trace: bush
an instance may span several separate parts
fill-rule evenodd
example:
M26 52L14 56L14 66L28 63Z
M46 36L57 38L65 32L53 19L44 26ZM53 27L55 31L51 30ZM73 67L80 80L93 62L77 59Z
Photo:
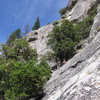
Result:
M59 12L61 16L65 14L66 12L66 8L63 8L59 10Z
M11 60L6 64L1 66L0 67L0 72L2 76L0 81L0 85L1 89L5 92L5 95L4 96L6 100L17 100L27 97L32 97L30 96L36 97L40 97L38 96L43 95L43 86L45 83L50 77L50 69L48 65L45 61L43 61L38 64L36 62L32 61L32 60L26 63L24 63L17 61L18 62Z
M62 16L62 19L65 19L66 17L67 16Z
M48 44L51 45L51 46L54 51L56 57L60 59L61 63L62 62L64 58L65 59L67 60L73 56L75 52L74 46L75 46L77 42L75 36L76 36L74 26L72 22L70 22L67 20L68 21L63 21L61 25L62 26L55 26L51 34L50 33Z
M53 57L54 59L54 55L52 51L50 51L46 53L42 58L46 60L50 60L48 61L52 60Z
M89 16L82 21L77 23L75 26L77 34L76 38L77 37L79 37L79 39L77 40L86 39L88 36L89 38L90 31L93 23L94 17L93 16Z
M48 45L51 45L52 50L53 48L54 54L57 57L55 58L59 58L61 62L65 59L66 60L70 59L76 52L75 47L81 40L86 39L89 35L93 22L94 18L93 16L89 16L82 21L77 23L71 22L67 20L63 20L61 25L57 26L55 26L53 30L49 36Z
M29 46L28 42L24 39L20 38L22 39L16 39L12 44L11 42L10 46L6 45L3 45L2 48L2 52L6 59L6 60L11 59L19 60L24 61L28 61L32 59L33 59L33 56L35 61L37 58L37 53L35 49L31 49Z
M39 97L43 96L43 86L50 77L51 76L51 72L50 68L47 63L47 62L43 60L39 63L37 61L37 55L36 50L31 49L29 46L28 42L24 39L17 39L12 43L11 42L10 46L6 45L3 45L2 50L2 56L0 56L0 91L3 91L5 93L4 96L5 100L24 100L29 98L30 97L38 98Z
M54 25L56 25L60 23L58 21L54 21L53 24Z

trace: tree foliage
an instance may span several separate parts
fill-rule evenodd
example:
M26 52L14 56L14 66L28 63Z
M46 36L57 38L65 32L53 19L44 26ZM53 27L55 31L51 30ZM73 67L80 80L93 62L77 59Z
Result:
M33 49L30 48L28 43L25 39L21 38L22 39L16 39L12 44L11 42L10 46L6 45L3 45L2 48L2 52L6 59L6 60L11 59L24 61L22 60L26 61L30 61L28 60L33 59L33 56L36 61L37 55L36 51L37 50Z
M23 100L27 99L31 97L33 97L37 98L43 96L43 86L50 77L51 76L51 72L50 68L47 63L47 62L43 60L38 63L37 60L37 54L36 50L30 48L28 42L23 38L19 38L21 39L16 39L15 41L11 42L11 44L9 46L5 44L5 45L2 46L2 55L0 57L0 91L2 91L4 92L4 96L5 100Z
M85 18L83 21L79 22L75 25L76 30L77 38L80 38L78 40L86 39L89 35L93 22L94 18L93 16L88 16L90 17Z
M65 14L67 12L66 7L61 9L60 8L59 12L61 16Z
M48 44L51 45L51 49L52 48L54 52L54 56L57 58L59 58L61 62L65 59L66 60L67 60L73 56L76 52L75 46L82 40L87 38L89 35L91 27L92 27L93 21L94 16L89 16L82 21L77 23L71 22L67 20L63 20L62 24L60 25L56 25L53 30L49 36L49 39Z
M64 59L68 60L71 56L72 57L75 52L74 47L76 44L76 40L75 36L76 36L73 23L68 21L67 19L67 21L63 21L61 25L62 26L55 26L52 32L49 37L50 37L49 42L48 40L48 44L50 44L53 49L55 53L55 57L56 56L61 60L59 61L63 61L63 59Z
M0 85L1 89L5 92L5 99L8 100L18 100L22 99L26 97L38 97L43 94L43 86L46 81L50 78L50 69L47 63L46 62L42 62L38 64L34 61L30 60L30 61L26 63L25 61L24 63L22 62L11 60L9 62L5 64L0 67L0 71L2 78L1 76Z
M21 31L22 30L18 29L16 30L11 34L6 43L8 44L6 45L10 45L14 40L21 38Z

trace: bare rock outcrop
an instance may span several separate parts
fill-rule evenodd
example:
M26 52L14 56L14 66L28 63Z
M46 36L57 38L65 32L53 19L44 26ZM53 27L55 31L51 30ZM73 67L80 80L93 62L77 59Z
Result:
M62 67L57 70L53 73L51 78L45 86L45 88L44 86L46 94L45 97L41 100L100 100L100 28L99 30L100 24L100 7L98 4L98 9L96 17L94 18L94 22L91 30L89 38L87 40L91 41L78 53L71 59ZM88 8L92 7L90 6L89 6L92 1L94 2L95 0L79 0L79 5L80 3L80 1L83 1L82 4L88 2ZM74 18L76 18L75 15ZM79 10L81 10L80 8Z
M63 15L68 18L66 19L73 20L77 21L75 20L79 21L85 18L88 14L88 12L91 8L97 1L98 0L69 0L69 6L70 4L69 8L71 6L72 2L75 2L76 1L75 7L74 5L73 8L68 12L65 13L67 14Z
M52 52L51 48L49 48L51 47L47 45L48 40L48 36L51 31L52 31L54 26L51 24L44 26L40 28L37 30L32 31L30 32L26 35L26 39L29 41L30 47L37 50L38 55L38 59L40 59L42 57L47 55L49 53L47 52ZM48 61L49 64L52 69L55 69L53 68L57 65L54 59L50 59L52 60Z
M47 25L40 28L38 30L32 31L26 35L27 40L28 40L31 47L36 49L38 54L40 55L38 56L43 55L48 51L51 50L47 44L48 40L48 35L52 30L54 26L51 24L49 25Z
M90 35L88 39L85 41L87 41L87 45L81 50L72 58L68 61L67 61L65 65L53 72L52 75L51 79L48 81L44 87L44 92L47 94L41 99L44 100L100 100L100 6L98 0L75 0L76 2L75 6L66 14L67 19L71 20L75 20L79 21L83 19L87 16L90 9L97 3L98 3L97 10L97 15L95 16L91 31L90 30ZM43 27L42 27L38 30L30 32L27 36L27 39L32 42L30 42L30 46L33 48L36 48L39 55L40 56L41 56L47 53L46 52L51 50L49 46L46 44L48 40L48 35L52 30L54 26L51 24ZM70 7L74 0L70 0Z
M92 26L92 27L88 41L88 43L90 43L100 30L100 5L98 5L97 10L97 14L94 20L94 22Z
M97 35L90 44L79 53L77 54L62 67L55 72L53 73L52 77L46 85L45 88L45 92L46 90L47 94L43 99L44 100L99 100L100 96L99 94L100 92L100 59L100 33L99 31ZM89 98L91 99L86 99Z

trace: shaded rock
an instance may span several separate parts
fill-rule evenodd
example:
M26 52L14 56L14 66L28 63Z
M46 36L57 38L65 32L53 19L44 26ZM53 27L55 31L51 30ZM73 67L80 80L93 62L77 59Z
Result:
M0 91L0 100L5 100L4 97L4 92L2 91Z
M70 10L74 7L78 0L69 0L68 5L66 9L69 11Z
M58 67L56 62L57 61L53 60L48 62L51 67L51 68L53 71L57 70Z
M34 37L35 38L29 38L28 42L36 41L38 39Z

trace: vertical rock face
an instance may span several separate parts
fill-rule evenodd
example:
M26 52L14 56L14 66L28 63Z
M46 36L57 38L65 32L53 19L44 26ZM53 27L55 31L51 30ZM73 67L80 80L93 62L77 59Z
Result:
M69 5L73 4L71 3L76 1L77 3L76 2L75 7L74 5L70 12L65 14L65 17L66 15L67 19L72 20L78 20L79 21L85 18L86 17L88 12L91 8L97 1L98 0L69 0L70 4L69 2Z
M98 5L97 10L97 14L94 20L94 21L90 34L88 42L90 43L97 34L99 30L100 32L100 5Z
M46 85L45 87L46 89L44 90L48 93L47 94L43 99L44 100L99 100L100 96L100 32L98 32L98 33L91 43L79 53L77 54L70 60L61 68L55 72L54 72L52 77Z
M85 48L84 48L71 59L63 66L57 70L53 73L51 78L47 83L44 88L46 93L45 97L41 100L100 100L100 27L100 10L99 1L97 9L98 8L96 17L94 18L94 22L91 30L89 38L87 40L89 41ZM82 15L87 16L87 13L92 6L97 0L78 0L78 1L71 11L70 14L71 14L69 20L79 19L79 21Z
M51 31L52 31L54 26L51 24L44 26L37 30L30 32L26 35L27 40L28 40L31 47L32 48L37 50L38 55L38 59L39 59L44 56L48 54L48 52L51 52L52 51L50 47L47 45L48 40L48 36ZM56 65L56 63L54 59L50 59L52 60L48 61L48 63L53 70L53 66L54 68Z
M53 25L52 24L44 26L37 30L33 31L29 33L28 33L26 37L29 42L29 43L31 47L36 49L39 56L44 55L45 55L47 51L51 50L47 44L48 40L48 35L52 30L53 29Z
M44 100L100 100L100 7L99 0L74 0L70 0L69 4L69 8L73 3L73 1L77 2L76 3L70 10L66 15L67 18L66 19L79 21L83 19L87 16L89 11L96 3L98 4L97 9L97 15L95 16L91 31L90 30L90 35L88 39L86 40L88 41L86 46L70 60L66 62L66 64L54 72L53 73L51 78L44 87L44 92L47 94L41 99ZM54 26L51 24L43 27L42 27L38 30L30 32L26 37L29 42L31 47L34 48L36 48L39 55L40 56L42 56L46 54L46 52L51 51L50 47L46 44L48 40L48 35L52 30Z

